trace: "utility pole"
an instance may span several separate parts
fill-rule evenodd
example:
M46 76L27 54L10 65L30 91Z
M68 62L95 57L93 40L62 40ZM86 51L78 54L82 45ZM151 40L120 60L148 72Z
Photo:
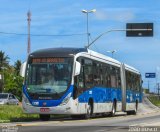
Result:
M158 96L159 101L160 99L160 90L159 83L157 83Z
M150 94L150 83L148 79L148 90Z
M29 10L27 14L28 20L27 18L28 24L28 38L27 51L28 56L30 53L31 46L30 41L30 26L31 16L31 12Z

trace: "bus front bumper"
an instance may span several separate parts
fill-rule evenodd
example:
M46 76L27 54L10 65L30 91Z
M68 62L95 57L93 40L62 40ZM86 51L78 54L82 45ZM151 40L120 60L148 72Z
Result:
M66 105L62 105L50 107L37 107L30 104L30 105L25 103L25 102L22 101L22 106L24 113L31 114L76 114L77 112L77 110L75 106L75 103L73 103L73 100L70 100Z

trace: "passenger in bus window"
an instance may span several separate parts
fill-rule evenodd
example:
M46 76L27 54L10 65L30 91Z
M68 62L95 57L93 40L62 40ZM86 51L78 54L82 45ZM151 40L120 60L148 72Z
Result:
M44 84L46 80L45 76L46 75L42 72L41 71L38 77L38 80L39 84Z
M47 78L48 82L46 82L50 85L53 85L54 84L56 80L55 79L55 72L53 68L48 74Z
M55 81L54 77L51 75L53 74L49 74L48 77L48 83L49 85L53 85Z

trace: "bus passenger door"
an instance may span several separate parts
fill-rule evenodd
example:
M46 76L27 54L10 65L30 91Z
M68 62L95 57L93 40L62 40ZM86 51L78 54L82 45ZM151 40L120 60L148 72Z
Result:
M84 109L86 100L85 97L85 93L84 93L86 89L85 90L85 86L84 77L85 77L84 72L84 68L83 63L81 63L81 67L80 74L76 76L75 75L74 82L74 99L77 99L78 105L77 109L78 113L83 113L84 110L85 112L85 107Z

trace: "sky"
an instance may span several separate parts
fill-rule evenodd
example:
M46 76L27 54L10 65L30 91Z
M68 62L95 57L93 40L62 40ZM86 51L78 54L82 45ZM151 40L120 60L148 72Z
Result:
M94 40L97 36L106 31L113 29L126 29L126 23L139 23L154 22L154 37L126 37L126 32L111 32L103 36L93 44L90 48L91 49L106 55L112 57L111 53L107 52L108 51L116 50L117 51L113 56L116 59L122 62L132 66L139 70L141 72L143 81L144 81L143 86L148 88L148 81L150 89L154 92L156 89L156 82L160 82L160 15L160 0L133 0L66 0L0 0L0 48L4 53L10 57L10 64L13 65L16 60L21 60L23 63L27 57L27 35L20 35L2 34L2 32L10 33L27 34L27 13L29 9L31 12L31 34L52 35L81 34L82 35L62 36L31 36L31 50L32 52L39 49L55 47L83 47L87 45L87 36L86 34L87 30L86 25L87 19L86 14L81 12L83 9L88 10L96 9L96 13L89 13L89 33L91 34L90 41ZM156 79L146 79L144 74L149 72L156 72Z

